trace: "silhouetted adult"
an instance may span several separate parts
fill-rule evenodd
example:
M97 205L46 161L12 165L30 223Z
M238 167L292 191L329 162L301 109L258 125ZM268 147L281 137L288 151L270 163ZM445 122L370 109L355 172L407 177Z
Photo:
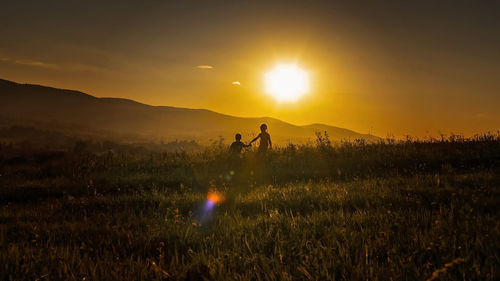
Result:
M267 133L267 126L266 124L262 124L260 127L261 133L250 142L249 144L251 144L260 138L260 142L259 146L258 151L263 154L267 152L269 147L270 149L272 145L271 140L269 133Z

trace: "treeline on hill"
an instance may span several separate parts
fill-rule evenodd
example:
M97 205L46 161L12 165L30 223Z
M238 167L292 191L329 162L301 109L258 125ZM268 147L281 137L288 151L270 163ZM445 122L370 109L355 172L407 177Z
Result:
M11 152L18 155L30 155L51 152L73 152L80 153L84 152L97 154L110 151L150 151L176 152L187 151L199 151L204 147L193 140L178 140L167 142L162 141L158 142L154 142L150 140L137 138L134 142L123 142L119 135L110 136L104 135L100 135L96 132L83 131L79 136L73 131L55 130L31 127L32 126L8 126L6 127L0 127L0 144L4 147L4 151Z
M314 181L344 181L424 174L434 174L438 182L440 175L483 170L496 170L500 165L500 134L496 132L475 136L470 138L454 135L437 139L412 139L400 140L388 139L375 143L366 143L361 140L349 142L332 143L326 134L317 134L316 143L301 145L291 145L275 148L263 158L253 148L238 156L230 155L226 146L221 141L203 149L168 149L166 144L145 146L110 142L96 142L67 139L63 150L34 145L30 142L5 142L0 144L0 203L40 200L53 197L106 194L116 192L135 192L146 189L173 191L185 188L203 192L212 187L228 192L246 192L256 185ZM177 142L178 147L199 148L195 142ZM23 130L19 128L10 130Z

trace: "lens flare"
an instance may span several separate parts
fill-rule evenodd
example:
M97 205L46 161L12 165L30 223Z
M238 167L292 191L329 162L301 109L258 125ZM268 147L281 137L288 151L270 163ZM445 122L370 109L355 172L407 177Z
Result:
M206 214L210 212L213 208L215 205L215 203L213 201L207 200L205 204L204 210L204 214Z
M215 204L219 203L223 201L223 196L222 194L215 191L209 191L208 195L207 196L207 200L211 202L213 202L213 204Z
M219 203L224 201L224 195L221 193L213 190L208 192L207 199L205 203L204 210L204 215L206 215L210 213L215 206Z
M207 226L213 223L215 217L216 209L217 205L225 200L224 194L213 189L210 189L205 200L202 202L200 202L198 209L195 213L194 219L196 224L202 226Z

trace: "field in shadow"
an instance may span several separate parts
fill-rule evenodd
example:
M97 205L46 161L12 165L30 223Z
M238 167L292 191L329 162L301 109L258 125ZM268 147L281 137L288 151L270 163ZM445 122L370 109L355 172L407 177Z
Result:
M499 219L500 185L500 137L497 133L466 139L455 136L440 139L396 141L392 140L369 144L362 141L333 143L320 134L316 143L308 145L291 145L275 149L263 158L251 150L238 157L229 155L226 147L215 146L195 152L167 152L156 149L109 144L77 144L71 149L28 149L23 145L1 144L0 156L0 280L224 280L391 280L423 280L434 278L441 280L494 280L498 277L500 224ZM219 203L207 214L202 211L208 192L215 190L226 197Z

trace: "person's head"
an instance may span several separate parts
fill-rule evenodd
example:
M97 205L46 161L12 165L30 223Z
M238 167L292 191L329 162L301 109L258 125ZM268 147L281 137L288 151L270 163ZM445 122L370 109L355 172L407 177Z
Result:
M267 130L267 125L266 124L262 124L260 127L261 131L264 132Z
M235 136L235 140L238 141L240 141L242 137L241 134L237 133Z

